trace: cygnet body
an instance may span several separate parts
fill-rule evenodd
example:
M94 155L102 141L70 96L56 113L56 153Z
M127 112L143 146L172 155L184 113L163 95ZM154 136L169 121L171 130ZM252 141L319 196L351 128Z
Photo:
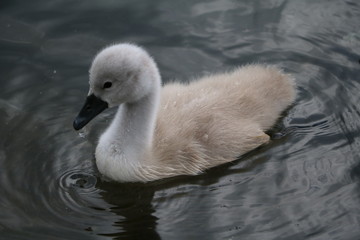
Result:
M86 103L74 122L74 128L78 130L84 126L99 113L109 107L118 107L118 111L110 125L100 138L95 154L97 167L102 174L113 180L123 182L146 182L179 175L196 175L209 168L232 161L247 152L269 141L269 136L263 132L272 127L283 111L295 100L295 88L293 78L274 66L252 65L237 68L229 72L206 76L186 84L174 82L161 87L161 78L155 62L144 49L132 44L117 44L104 49L96 56L90 69L90 90Z

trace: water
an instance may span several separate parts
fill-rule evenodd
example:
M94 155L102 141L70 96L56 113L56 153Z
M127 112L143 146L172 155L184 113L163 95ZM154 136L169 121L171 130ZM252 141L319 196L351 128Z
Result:
M274 239L360 239L360 137L359 77L360 73L360 6L358 1L305 0L237 1L233 0L203 1L83 1L56 0L16 1L2 0L0 7L0 239ZM108 183L101 179L96 169L93 153L98 137L109 122L113 112L109 111L96 119L80 134L72 130L72 121L81 107L87 92L87 72L92 58L100 48L110 43L123 41L135 42L146 47L158 62L165 83L175 78L185 81L201 74L229 69L235 66L255 62L278 64L297 78L298 94L296 103L270 132L272 139L271 143L248 154L236 162L213 169L200 176L179 178L147 184L126 184Z

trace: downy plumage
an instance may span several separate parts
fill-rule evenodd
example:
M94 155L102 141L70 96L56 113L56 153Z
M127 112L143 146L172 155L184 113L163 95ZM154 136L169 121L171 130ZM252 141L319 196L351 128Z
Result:
M196 175L209 168L232 161L247 152L269 141L269 136L263 132L272 127L283 111L295 100L295 86L292 77L273 66L251 65L237 68L229 72L205 76L188 84L171 83L161 87L161 78L155 62L144 49L132 44L117 44L104 49L96 56L90 69L90 89L87 101L74 122L74 128L78 130L88 123L95 116L108 107L118 107L118 111L110 125L100 138L95 154L97 167L101 173L113 180L123 182L150 181L180 175Z

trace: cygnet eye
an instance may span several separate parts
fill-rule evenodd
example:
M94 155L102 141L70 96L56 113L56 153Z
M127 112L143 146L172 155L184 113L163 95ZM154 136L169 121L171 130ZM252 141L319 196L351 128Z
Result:
M109 88L112 86L112 82L108 82L108 81L104 83L103 87L104 89Z

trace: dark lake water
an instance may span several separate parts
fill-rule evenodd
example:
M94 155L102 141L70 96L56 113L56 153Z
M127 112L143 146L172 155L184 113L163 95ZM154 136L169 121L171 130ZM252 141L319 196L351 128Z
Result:
M360 2L356 0L343 1L333 0L278 0L158 1L99 1L39 0L27 1L1 0L0 5L0 239L262 239L280 239L303 240L336 239L347 240L360 239L360 12ZM256 62L280 65L295 76L298 87L298 96L295 104L270 132L272 139L271 143L253 151L234 163L216 168L196 177L184 177L146 184L124 184L104 182L97 172L93 155L98 137L111 119L113 110L101 115L80 134L72 129L72 122L82 105L88 89L87 74L92 58L100 48L111 43L129 41L145 46L154 57L159 65L164 82L176 79L183 81L206 73L226 70L236 66Z

